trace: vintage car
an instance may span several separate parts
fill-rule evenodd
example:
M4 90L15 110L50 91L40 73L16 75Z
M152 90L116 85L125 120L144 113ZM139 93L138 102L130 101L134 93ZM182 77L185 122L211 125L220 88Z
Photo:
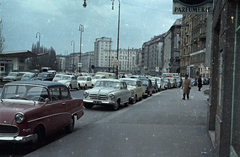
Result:
M145 91L145 87L143 87L141 81L139 79L129 78L121 78L118 80L124 80L122 81L126 82L128 90L131 92L131 97L130 102L133 104L135 104L137 100L140 100L141 101L143 97Z
M2 82L4 76L5 78L7 75L7 73L5 72L0 71L0 82Z
M53 79L52 81L57 82L60 80L61 80L62 76L67 75L65 74L56 74Z
M153 77L152 79L156 79L157 80L158 90L159 91L163 90L164 88L164 82L162 78L157 77Z
M28 143L32 145L41 145L42 142L45 136L47 136L55 132L60 129L64 128L68 132L72 132L74 128L74 124L75 120L81 118L83 114L83 100L81 99L72 98L69 90L66 86L62 84L57 82L47 81L16 81L5 84L2 90L0 97L0 141L22 143Z
M152 78L149 79L151 80L154 90L153 92L156 93L159 91L157 80L158 79L156 79L152 77Z
M92 80L93 79L89 76L80 76L77 78L78 84L78 85L80 88L81 90L81 88L86 89L90 87L93 87Z
M59 80L58 81L58 82L66 85L70 90L73 89L77 89L78 90L80 88L78 84L77 77L78 76L72 75L62 75L61 79Z
M109 79L104 75L94 75L96 76L92 77L92 82L93 86L94 86L97 80L100 79Z
M83 104L85 108L90 109L95 105L106 105L111 106L113 110L118 110L120 105L128 106L129 101L131 97L131 92L127 89L127 85L123 80L111 79L99 79L96 83L94 88L87 90L85 90L83 94L84 98L83 100Z
M51 73L45 72L41 72L43 73L39 73L37 77L33 78L34 81L52 81L54 77L55 76Z
M21 80L21 79L25 73L26 72L10 72L7 76L3 77L2 81L4 82L17 81Z
M146 78L139 78L140 81L141 79L142 84L145 88L144 97L152 96L153 91L154 93L154 88L150 79Z
M32 81L33 79L33 78L37 77L38 74L36 73L29 72L25 73L21 79L21 81Z

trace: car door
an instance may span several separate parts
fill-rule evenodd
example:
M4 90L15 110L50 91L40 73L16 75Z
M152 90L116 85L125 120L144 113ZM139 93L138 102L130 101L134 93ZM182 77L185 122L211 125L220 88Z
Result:
M125 82L121 82L121 87L120 85L121 89L120 89L123 96L124 102L127 102L129 100L130 96L129 92L130 94L130 92L127 88L127 84Z
M77 77L73 76L75 77L71 77L71 81L73 81L71 83L73 88L77 88L78 86Z
M52 105L53 115L54 125L54 129L57 130L66 124L67 123L66 104L64 101L62 101L60 90L60 87L51 87L53 88L49 88L50 102L51 107Z

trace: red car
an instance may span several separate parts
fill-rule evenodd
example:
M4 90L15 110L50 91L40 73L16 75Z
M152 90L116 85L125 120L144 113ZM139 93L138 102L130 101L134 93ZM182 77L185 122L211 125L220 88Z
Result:
M72 132L74 128L74 124L75 120L81 118L83 114L83 99L78 99L72 98L69 89L63 84L57 82L47 81L14 81L16 82L11 82L4 85L0 98L0 141L13 142L17 142L22 143L31 142L35 145L41 144L45 136L47 136L63 128L68 132Z

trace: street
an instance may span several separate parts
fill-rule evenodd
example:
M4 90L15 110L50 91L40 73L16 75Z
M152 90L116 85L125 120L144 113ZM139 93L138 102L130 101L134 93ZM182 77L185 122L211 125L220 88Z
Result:
M1 155L12 156L38 157L43 156L49 157L54 156L63 157L67 156L86 157L120 157L124 156L135 157L135 156L144 157L154 156L159 157L174 157L212 156L212 149L210 140L207 134L207 97L203 93L197 91L197 87L193 87L190 94L190 100L182 100L182 91L179 87L157 93L150 97L127 107L121 107L118 111L113 111L109 108L100 106L95 106L92 110L84 109L84 116L75 123L75 128L73 133L67 134L62 130L46 138L44 146L36 150L27 150L21 145L1 144L0 150ZM71 91L73 97L82 97L83 90ZM208 89L208 86L204 86L203 90Z

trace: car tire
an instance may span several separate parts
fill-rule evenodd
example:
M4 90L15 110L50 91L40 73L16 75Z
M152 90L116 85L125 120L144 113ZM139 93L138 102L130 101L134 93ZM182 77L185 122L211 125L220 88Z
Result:
M73 115L68 126L65 127L65 131L68 133L69 133L73 132L74 128L74 126L75 120Z
M129 105L129 100L128 102L124 103L124 107L128 107Z
M83 106L87 109L91 109L93 106L93 104L88 104L84 103Z
M142 101L143 97L141 97L143 96L139 97L139 101Z
M112 110L116 111L117 110L119 109L120 105L120 99L118 99L116 103L114 104L116 105L112 105Z
M70 86L69 84L68 89L71 90L72 88L71 84Z
M85 85L84 88L85 90L88 89L87 85Z
M39 126L37 126L33 134L34 138L30 144L33 149L38 148L43 144L45 135L44 132L45 132L43 127Z
M137 100L137 96L135 94L134 100L131 101L132 104L135 104Z
M81 88L79 84L78 85L78 89L76 90L80 90Z

